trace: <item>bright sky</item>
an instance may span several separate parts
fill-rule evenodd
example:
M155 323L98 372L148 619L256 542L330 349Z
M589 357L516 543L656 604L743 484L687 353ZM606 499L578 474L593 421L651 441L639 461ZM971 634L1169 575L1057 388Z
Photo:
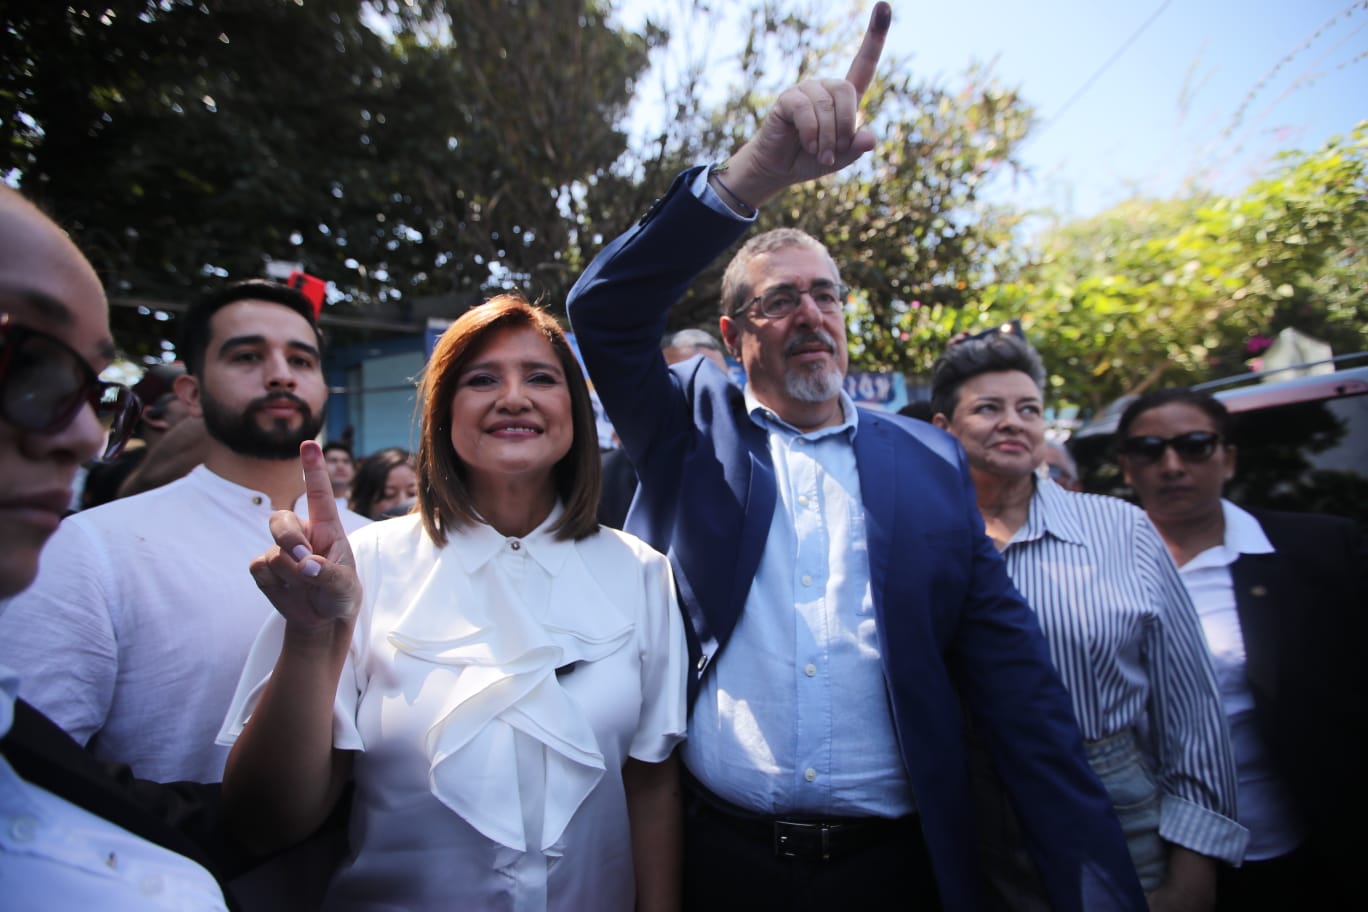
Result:
M1314 149L1332 135L1345 134L1368 115L1368 0L1148 0L1126 5L1101 0L961 0L946 2L894 0L891 44L925 74L944 76L954 87L971 61L992 62L995 74L1035 104L1041 121L1021 153L1033 176L998 191L1021 207L1049 207L1063 214L1089 216L1133 195L1173 196L1195 179L1219 192L1235 193L1270 170L1270 159L1282 149ZM621 0L622 20L630 25L671 0ZM858 2L860 19L866 18L873 2Z

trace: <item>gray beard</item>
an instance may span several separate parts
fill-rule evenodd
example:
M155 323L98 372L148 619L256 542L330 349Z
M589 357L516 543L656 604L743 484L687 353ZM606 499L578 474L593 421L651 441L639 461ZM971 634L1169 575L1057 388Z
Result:
M834 368L828 371L811 370L807 371L788 371L785 376L785 389L789 396L797 400L810 403L820 403L828 401L837 396L842 388L843 378L839 370Z

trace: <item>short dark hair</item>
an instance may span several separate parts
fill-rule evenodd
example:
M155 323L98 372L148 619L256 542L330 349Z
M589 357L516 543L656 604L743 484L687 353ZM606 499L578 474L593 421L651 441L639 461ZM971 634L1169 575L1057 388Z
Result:
M325 455L331 451L341 451L354 461L354 456L350 446L340 441L330 441L322 446L322 451Z
M379 518L373 514L375 503L383 498L384 490L389 473L395 468L402 465L414 466L414 458L410 452L401 448L392 447L379 450L365 458L358 467L353 481L349 507L354 512L371 519Z
M556 538L579 540L598 531L597 511L601 485L601 459L598 447L597 426L586 380L561 327L554 318L516 293L505 293L467 311L443 332L423 373L419 393L422 428L417 464L419 488L418 501L425 528L435 545L445 545L448 529L482 523L467 485L467 472L451 441L451 405L462 370L491 334L502 329L529 329L542 334L550 344L566 377L572 408L573 441L570 450L557 464L552 475L566 511L552 528Z
M986 337L972 338L950 345L937 360L933 368L931 400L933 414L943 414L948 419L952 419L963 383L981 374L1008 371L1019 371L1028 375L1043 394L1045 371L1039 354L1024 340L1011 333L996 332Z
M930 423L935 413L929 399L918 399L909 402L898 409L897 414Z
M312 302L299 291L277 282L263 279L249 279L230 283L204 296L192 304L181 319L178 347L178 355L185 364L188 373L196 377L201 377L210 336L210 323L213 315L227 305L244 300L261 300L281 305L301 315L313 329L320 353L323 349L323 336L318 326Z
M1170 404L1188 404L1203 411L1211 420L1215 431L1227 445L1230 441L1231 419L1229 411L1225 405L1209 393L1184 387L1175 387L1149 391L1141 395L1128 404L1119 419L1116 437L1118 441L1126 439L1132 425L1144 412Z

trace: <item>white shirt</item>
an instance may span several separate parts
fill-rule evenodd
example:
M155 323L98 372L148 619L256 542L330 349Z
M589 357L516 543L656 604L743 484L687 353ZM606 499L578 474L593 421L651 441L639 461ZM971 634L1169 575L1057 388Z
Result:
M446 547L435 548L416 515L386 520L350 537L365 595L334 706L334 747L356 751L351 836L355 859L335 877L324 907L333 910L632 910L636 896L621 767L629 757L648 762L664 761L685 732L686 649L668 561L636 538L606 528L580 542L558 541L546 531L562 512L559 505L544 524L524 538L505 538L486 524L454 530ZM240 733L278 656L284 623L273 615L254 647L220 738L229 743Z
M766 430L778 497L759 567L738 623L695 702L683 756L690 772L713 792L739 806L769 815L904 816L916 808L894 733L870 582L865 516L852 437L857 431L858 412L845 393L840 393L845 420L841 425L801 434L759 403L747 390L746 403L752 420Z
M248 573L248 563L273 543L267 522L274 509L267 495L230 482L201 465L181 480L65 518L42 552L39 573L32 587L0 606L0 661L25 671L20 695L102 759L128 764L138 777L160 781L220 781L228 750L213 743L256 633L273 610ZM341 516L349 531L370 522L348 511ZM306 500L302 497L294 509L306 517Z
M1245 673L1246 656L1230 567L1243 554L1266 554L1275 551L1256 518L1224 498L1225 541L1195 556L1179 569L1196 607L1212 657L1230 729L1239 782L1239 819L1251 833L1246 860L1255 861L1278 857L1293 851L1307 836L1307 830L1286 785L1278 775L1257 728L1253 697Z
M136 910L169 910L173 912L221 912L227 908L215 878L196 862L137 836L23 779L0 756L0 908L8 910L98 910L102 912L132 912ZM0 738L10 732L19 680L12 670L0 665Z
M1242 858L1249 832L1236 821L1237 777L1221 701L1199 620L1165 544L1142 510L1116 498L1068 492L1050 480L1038 480L1026 520L1002 554L1014 584L1035 611L1085 739L1097 741L1131 729L1148 751L1161 800L1159 834L1167 841L1236 865Z

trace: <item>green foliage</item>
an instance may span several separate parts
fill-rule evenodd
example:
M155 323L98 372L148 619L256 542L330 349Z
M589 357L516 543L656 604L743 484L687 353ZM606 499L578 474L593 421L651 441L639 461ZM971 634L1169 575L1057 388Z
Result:
M961 312L1010 260L1013 217L983 203L982 192L995 176L1016 167L1011 155L1029 127L1032 111L1016 93L999 85L984 68L971 68L959 89L917 78L910 60L887 50L866 100L866 118L880 144L861 164L829 179L791 189L760 212L757 231L783 226L800 227L828 245L846 283L854 288L851 353L852 366L868 370L916 371L925 369L962 319ZM670 165L656 188L662 191L674 168L728 155L751 135L780 92L799 78L844 71L864 29L863 18L835 13L828 4L777 3L770 0L750 9L738 75L741 95L718 109L681 101L692 128L673 153L660 157ZM673 326L715 329L724 256L699 278L671 316Z
M574 223L570 186L619 157L626 139L616 128L647 55L646 39L610 29L597 3L553 0L435 0L374 3L354 0L73 0L59 3L7 4L0 11L0 171L20 175L22 190L57 214L100 269L112 296L178 302L224 277L261 275L266 257L301 261L308 270L336 282L344 298L339 310L363 313L397 300L399 317L419 297L513 283L559 302L576 274L563 264ZM163 325L134 325L131 311L117 313L116 334L131 347L155 354Z
M1319 152L1285 154L1277 171L1237 196L1126 202L1099 216L1069 225L1044 238L1038 257L1016 280L991 289L982 299L989 319L1021 317L1033 341L1041 348L1061 398L1096 409L1122 395L1137 393L1161 381L1166 385L1193 383L1241 372L1251 353L1250 342L1291 327L1329 342L1338 353L1368 348L1368 259L1364 247L1368 231L1368 127L1365 122L1348 137L1331 139Z
M614 25L608 3L587 0L65 0L0 5L0 170L58 216L98 266L113 297L176 303L227 276L259 275L266 257L295 260L338 285L337 312L411 320L432 296L469 299L503 286L521 287L560 309L570 284L602 245L633 223L684 166L725 157L749 137L777 94L799 77L843 72L865 23L829 0L760 0L748 8L680 2L675 19L630 34ZM888 48L865 109L879 146L855 167L831 179L792 189L761 212L759 229L794 224L827 242L853 294L852 366L924 375L947 339L960 330L1019 316L1044 355L1060 398L1094 408L1155 383L1192 382L1241 370L1250 340L1292 326L1344 350L1368 348L1366 229L1368 184L1368 124L1312 153L1288 156L1275 173L1236 196L1129 202L1028 244L1018 234L1019 216L986 203L984 190L1016 169L1014 154L1033 123L1030 105L978 67L956 85L914 78L914 62ZM671 323L714 330L723 257L695 283ZM659 128L628 139L625 115L646 74L661 78L664 105ZM158 357L166 324L116 309L114 333L130 350ZM739 27L740 59L718 61L708 38Z

